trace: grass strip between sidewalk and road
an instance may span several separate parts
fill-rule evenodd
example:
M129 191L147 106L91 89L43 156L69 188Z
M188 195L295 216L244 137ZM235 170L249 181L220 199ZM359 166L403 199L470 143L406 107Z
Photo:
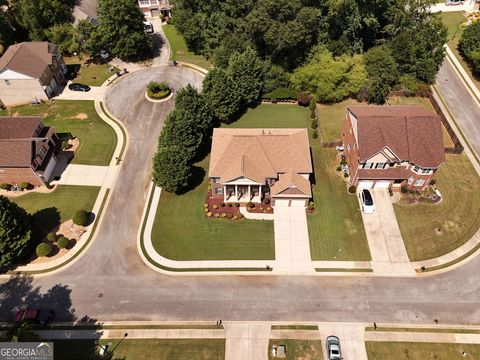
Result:
M354 272L358 273L369 272L373 272L373 269L371 268L315 268L315 271L318 272Z
M271 330L319 330L318 325L272 325L271 328Z
M100 107L102 111L105 115L107 117L112 121L117 124L117 125L120 129L123 135L123 139L124 138L121 150L118 156L117 162L117 166L119 163L118 159L121 159L124 153L126 147L127 141L127 135L125 130L123 126L116 120L111 116L109 114L106 110L103 102L100 102Z
M480 334L480 330L476 329L465 329L443 328L414 328L392 327L384 327L380 326L375 329L372 325L365 328L365 331L386 332L403 332L426 333L445 333L468 334Z

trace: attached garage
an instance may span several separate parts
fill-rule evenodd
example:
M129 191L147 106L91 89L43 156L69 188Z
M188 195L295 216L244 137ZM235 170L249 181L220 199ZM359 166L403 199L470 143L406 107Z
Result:
M377 180L375 183L374 188L377 189L388 189L390 186L391 182L389 181L381 180Z
M369 189L373 188L374 182L375 181L369 181L361 180L363 181L359 181L358 185L358 189Z
M274 204L275 207L286 207L290 206L290 199L280 199L275 198L274 201L275 201Z
M277 207L300 207L305 208L306 206L306 199L297 199L293 198L289 199L285 198L275 198L274 201L274 206Z
M304 199L292 199L290 202L290 206L293 207L301 207L305 208L306 206L306 200Z

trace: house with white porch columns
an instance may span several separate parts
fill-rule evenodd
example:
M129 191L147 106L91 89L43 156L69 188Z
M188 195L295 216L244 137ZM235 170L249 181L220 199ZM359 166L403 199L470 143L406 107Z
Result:
M311 190L310 177L313 171L307 129L249 129L215 128L213 134L209 171L209 175L211 187L210 196L214 198L223 198L224 203L246 203L250 202L257 203L268 200L275 206L307 206L312 195Z

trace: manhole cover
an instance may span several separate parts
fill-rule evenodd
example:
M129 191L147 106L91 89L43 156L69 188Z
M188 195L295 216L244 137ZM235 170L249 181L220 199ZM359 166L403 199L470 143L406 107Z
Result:
M102 298L103 297L103 293L99 293L98 296L98 298Z

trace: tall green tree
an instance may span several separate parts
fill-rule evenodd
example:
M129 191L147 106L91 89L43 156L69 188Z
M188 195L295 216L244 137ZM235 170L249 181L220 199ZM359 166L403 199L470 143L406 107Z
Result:
M73 9L76 3L76 0L11 0L9 3L16 20L20 25L28 31L31 40L48 40L48 33L51 27L58 24L69 23L73 22Z
M369 78L369 102L380 104L385 103L388 94L393 85L398 82L399 75L398 72L397 65L392 55L392 52L388 45L383 45L377 46L370 49L365 53L364 58L366 70Z
M475 23L468 26L464 31L461 39L459 45L462 52L465 56L471 63L474 71L480 75L480 20Z
M191 167L189 161L189 155L186 149L180 146L175 145L173 146L160 146L153 159L152 177L156 185L161 187L169 192L177 193L187 187L191 176Z
M97 31L100 34L101 44L107 48L113 55L125 60L130 60L143 58L151 55L153 44L152 40L144 31L144 24L143 26L144 17L139 8L137 2L130 0L98 0L98 19L100 24Z
M54 25L48 30L47 35L50 41L55 44L59 46L62 53L78 53L82 52L82 45L80 36L78 31L76 27L69 23L63 23Z
M31 245L32 241L32 229L31 218L24 209L12 202L7 198L3 196L0 196L0 269L4 269L22 258Z
M209 105L218 119L223 122L227 122L231 121L232 116L237 113L240 109L242 101L242 98L236 90L236 85L227 73L227 71L221 68L214 68L207 74L203 82L203 93Z
M345 55L336 58L327 50L321 46L306 65L296 69L291 78L293 86L299 91L305 91L314 95L318 101L328 103L340 101L349 96L357 94L367 82L367 75L362 56L358 55L351 56Z

